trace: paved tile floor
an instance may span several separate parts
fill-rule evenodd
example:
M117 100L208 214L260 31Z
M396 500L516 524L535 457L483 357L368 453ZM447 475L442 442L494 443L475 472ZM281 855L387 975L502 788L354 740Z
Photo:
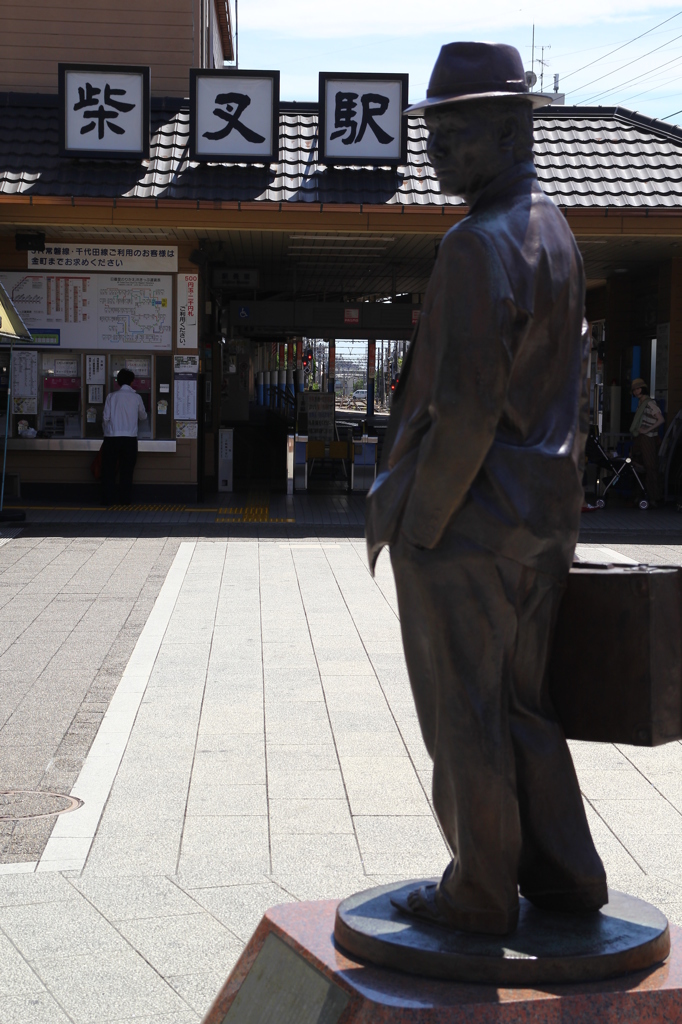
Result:
M31 609L34 598L48 618L3 671L14 672L22 661L35 687L65 643L72 674L46 676L41 698L25 705L18 697L7 721L29 766L42 755L25 746L25 731L41 709L53 708L53 738L69 719L61 707L81 708L63 679L80 679L80 657L87 665L86 694L128 620L118 605L107 620L107 600L122 601L114 582L120 565L137 572L138 596L131 582L124 598L146 621L127 660L106 671L120 682L111 700L98 701L101 721L72 791L86 801L81 809L59 817L42 855L0 865L0 1021L4 1024L114 1024L186 1024L198 1022L266 908L276 902L338 896L389 879L439 873L449 857L429 802L430 766L420 737L402 657L395 597L388 558L381 556L376 582L368 574L361 540L196 540L121 549L118 539L93 545L18 537L0 547L0 587L7 587L5 607ZM653 750L573 743L574 754L593 831L613 885L649 899L682 924L682 743ZM621 558L681 564L682 547L616 546ZM70 640L85 614L96 618L101 609L111 640L105 651L100 631L85 628ZM599 544L579 548L580 557L608 562L615 552ZM49 553L56 564L53 590L44 590L41 566ZM91 602L76 621L66 613L85 593ZM36 769L31 786L51 789ZM151 592L166 575L150 615Z
M105 712L161 588L180 541L171 539L33 538L20 535L0 546L0 789L43 789L68 793L75 782ZM32 861L40 856L54 823L49 817L20 822L0 821L0 863Z

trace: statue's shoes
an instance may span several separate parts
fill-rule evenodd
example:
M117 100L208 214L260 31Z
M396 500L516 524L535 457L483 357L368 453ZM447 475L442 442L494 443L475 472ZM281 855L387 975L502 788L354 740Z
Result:
M426 883L412 890L404 897L400 895L391 896L391 904L403 914L434 924L452 931L475 932L491 935L506 935L516 928L518 921L518 912L510 917L506 917L498 913L449 910L449 914L442 911L438 896L438 885L434 883Z
M409 892L406 897L396 896L391 896L391 902L394 907L406 915L418 918L451 930L456 927L440 910L436 898L437 884L425 884Z

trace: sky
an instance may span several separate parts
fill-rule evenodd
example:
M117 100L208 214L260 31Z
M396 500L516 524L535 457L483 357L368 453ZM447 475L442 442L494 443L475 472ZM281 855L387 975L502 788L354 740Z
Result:
M496 0L474 2L431 0L348 0L238 0L239 66L244 69L280 70L282 100L317 100L319 71L409 72L411 102L424 97L430 73L441 44L457 40L478 39L509 43L519 48L527 70L533 69L540 79L544 57L544 92L552 91L554 74L559 74L559 90L566 93L566 104L617 105L682 124L682 2L647 5L638 0L565 0L561 3Z

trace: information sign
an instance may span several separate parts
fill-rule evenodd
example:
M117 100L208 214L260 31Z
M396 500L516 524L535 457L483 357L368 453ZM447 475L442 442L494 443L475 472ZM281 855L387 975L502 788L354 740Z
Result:
M307 436L310 441L321 441L330 442L334 440L335 394L316 391L300 392L298 397L300 401L299 414L307 414Z
M139 272L170 273L177 272L178 258L178 246L162 245L154 246L134 244L110 244L102 245L83 242L75 243L47 242L43 251L29 251L27 255L29 269L72 272L85 270L96 271Z
M197 311L198 289L198 274L178 274L177 281L177 349L196 349L198 345L198 328Z
M26 351L18 350L13 353L12 368L12 393L15 398L32 398L37 396L37 354L36 350Z
M106 364L106 360L105 356L95 355L86 355L86 383L89 385L103 385L105 382Z
M319 76L319 119L320 161L334 165L398 165L407 163L407 119L403 112L408 104L408 74L382 74L330 73L321 72Z
M172 277L168 275L88 274L28 272L0 272L0 279L29 330L49 330L53 325L59 329L59 343L63 348L112 350L139 349L165 352L172 348Z
M197 380L193 379L176 378L174 384L174 412L176 420L196 420Z
M273 163L279 157L279 71L245 71L241 69L195 69L190 69L190 159L197 161Z
M116 159L148 158L150 145L149 133L150 119L150 68L142 66L91 64L60 64L58 65L60 114L60 152L62 156Z

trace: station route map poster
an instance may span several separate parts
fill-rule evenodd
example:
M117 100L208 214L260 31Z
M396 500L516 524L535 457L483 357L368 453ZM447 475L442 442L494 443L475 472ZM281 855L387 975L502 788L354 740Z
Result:
M172 275L38 273L30 271L24 272L0 273L0 279L29 330L59 330L59 346L66 349L82 348L112 350L128 350L137 348L149 351L170 351L172 347Z

